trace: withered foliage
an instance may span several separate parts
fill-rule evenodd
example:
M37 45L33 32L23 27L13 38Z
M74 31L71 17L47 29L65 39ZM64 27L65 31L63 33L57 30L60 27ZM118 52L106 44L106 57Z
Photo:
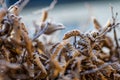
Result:
M108 21L104 28L101 26L98 20L94 18L93 21L96 31L97 32L93 31L87 33L83 33L79 30L74 30L67 32L64 36L62 41L61 42L45 41L46 39L45 37L43 42L37 38L43 34L46 35L52 35L53 32L64 29L64 27L62 24L58 24L50 22L47 21L48 15L48 11L54 8L55 5L57 1L55 0L51 3L50 7L46 8L48 9L43 10L43 13L40 24L39 26L35 22L34 25L36 29L35 34L32 39L28 35L28 33L25 25L22 21L20 16L19 15L24 6L26 5L29 0L20 0L13 5L8 8L7 10L6 4L5 6L4 0L1 0L0 5L1 3L2 7L0 10L0 80L120 80L120 48L117 36L116 29L119 25L120 24L116 21L117 17L117 13L115 14L113 13L113 9L111 6L112 16L112 21ZM109 36L107 34L108 32L112 32L113 31L115 41Z

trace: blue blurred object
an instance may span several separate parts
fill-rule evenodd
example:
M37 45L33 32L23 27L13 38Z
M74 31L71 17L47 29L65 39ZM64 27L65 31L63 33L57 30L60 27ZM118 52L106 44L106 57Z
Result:
M27 8L30 8L30 7L37 7L37 6L46 6L46 5L49 5L53 0L30 0L27 6ZM59 4L70 4L70 3L76 3L76 2L91 2L91 1L97 1L98 2L98 1L104 1L104 0L58 0L58 4L57 5L59 5ZM13 4L19 0L6 0L9 3L8 6L12 5ZM112 0L107 0L107 1L112 1ZM113 0L114 1L114 0Z
M33 7L42 6L49 5L53 0L30 0L27 6L27 7L31 8L29 7ZM85 0L58 0L59 3L57 4L66 4L76 2L83 1ZM8 4L9 2L8 6L12 5L13 4L19 0L7 0Z

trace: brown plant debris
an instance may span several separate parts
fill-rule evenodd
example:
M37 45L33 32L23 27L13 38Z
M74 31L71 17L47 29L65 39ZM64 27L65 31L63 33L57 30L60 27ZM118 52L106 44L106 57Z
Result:
M48 11L52 10L56 4L57 0L53 0L53 1L48 8L43 9L42 17L40 21L41 25L37 25L35 21L34 23L34 27L36 28L35 34L32 39L27 35L29 34L24 23L19 15L21 11L28 2L30 0L20 0L13 5L11 6L7 9L6 5L4 1L5 0L1 0L0 5L2 5L2 8L0 10L0 80L120 80L120 48L117 34L116 29L119 25L117 21L117 17L118 13L114 14L113 9L113 7L111 7L112 15L112 21L109 20L106 24L104 29L95 17L93 20L94 28L98 31L93 31L86 33L82 33L82 31L76 29L68 32L66 33L65 34L60 42L54 42L51 40L47 41L45 37L43 38L44 42L38 39L43 33L45 35L43 36L48 36L57 31L60 30L64 29L64 25L47 21L48 15ZM114 40L112 40L110 36L107 35L107 33L111 32L113 31L114 36ZM71 39L72 41L69 40Z

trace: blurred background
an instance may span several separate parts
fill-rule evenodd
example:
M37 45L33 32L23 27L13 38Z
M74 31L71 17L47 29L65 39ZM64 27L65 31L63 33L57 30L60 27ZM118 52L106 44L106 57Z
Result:
M59 23L63 23L66 27L66 29L61 31L61 37L67 31L74 29L79 29L83 32L87 31L88 30L92 30L93 28L92 17L95 17L100 22L103 27L110 18L111 20L111 11L110 6L112 5L114 8L114 12L118 12L118 21L120 18L120 0L58 0L58 1L54 9L49 12L49 19L50 19L54 21ZM37 10L40 10L44 8L49 6L49 4L53 1L51 0L30 0L27 6L25 7L20 15L21 15L23 20L24 20L26 25L28 28L31 36L34 29L32 22L33 20L37 20L39 21L41 17L41 14L34 15L33 12ZM7 0L7 2L8 6L9 6L15 3L18 0Z

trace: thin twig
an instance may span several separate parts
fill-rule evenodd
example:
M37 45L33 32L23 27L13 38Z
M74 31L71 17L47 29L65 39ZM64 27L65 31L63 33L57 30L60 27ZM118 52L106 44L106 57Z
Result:
M26 51L26 49L25 49L23 54L21 63L24 63L25 59Z
M41 35L47 30L48 26L49 23L47 22L44 28L42 29L44 30L40 30L39 33L34 36L32 40L33 41L39 37Z
M106 63L95 69L90 70L82 72L79 74L82 75L91 74L101 70L102 69L110 65L113 65L117 63L115 62L113 63Z
M116 45L116 48L119 48L119 45L116 32L115 28L113 28L114 36L115 41Z
M73 45L76 47L74 48L78 47L76 45L77 40L76 42L76 36L74 36L74 40Z

